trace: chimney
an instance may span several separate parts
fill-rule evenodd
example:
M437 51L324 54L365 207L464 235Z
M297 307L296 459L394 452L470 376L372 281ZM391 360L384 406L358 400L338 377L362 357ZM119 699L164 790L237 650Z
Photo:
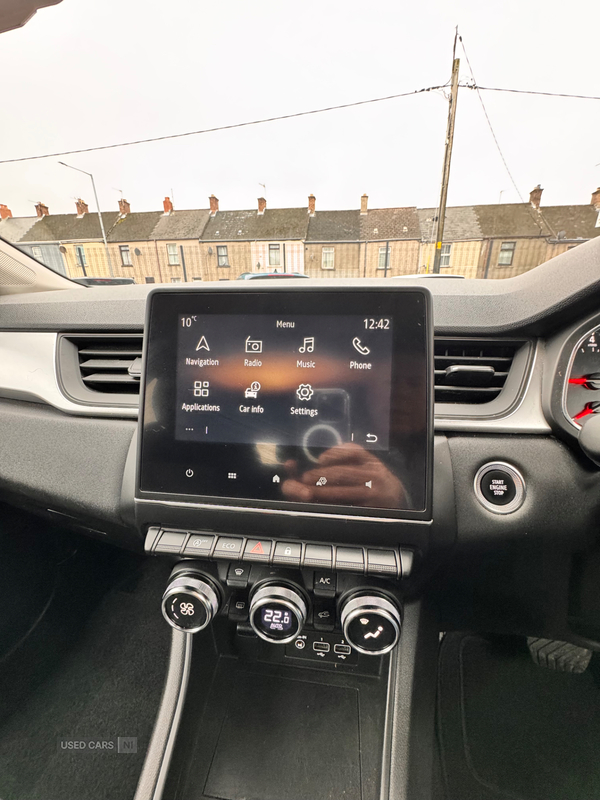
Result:
M209 197L210 211L210 216L213 217L215 216L219 209L219 201L217 197L213 194Z
M4 220L8 218L12 218L12 211L4 204L0 204L0 219Z
M49 211L47 206L40 202L35 205L35 207L37 216L40 217L44 216L49 215Z
M130 205L125 199L121 198L119 201L119 211L121 216L125 216L129 214L130 212Z
M530 201L531 205L535 210L539 211L540 207L541 198L543 190L539 183L530 193Z
M163 204L164 210L164 214L167 215L171 214L174 211L172 202L168 196L164 198Z
M596 191L592 193L591 203L598 212L600 212L600 187L598 187Z
M360 214L362 215L366 215L368 210L367 205L368 207L368 196L367 194L363 194L361 198L361 207Z
M88 205L80 198L76 202L77 216L81 218L89 211Z
M308 212L310 216L315 216L316 199L314 195L310 194L308 197Z
M258 213L259 215L263 215L267 204L266 199L261 197L262 198L258 198Z

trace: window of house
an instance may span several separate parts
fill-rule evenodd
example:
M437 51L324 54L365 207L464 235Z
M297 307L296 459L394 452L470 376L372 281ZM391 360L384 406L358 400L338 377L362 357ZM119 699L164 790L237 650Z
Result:
M217 250L218 266L220 267L229 266L228 255L228 249L226 245L217 246Z
M269 244L269 266L280 266L280 244Z
M322 270L334 270L334 257L335 247L322 247Z
M146 276L145 279L145 283L147 284L151 284L155 283L155 277L151 276Z
M500 248L498 260L498 266L511 266L513 262L514 252L515 252L516 242L502 242Z
M41 260L42 258L42 248L39 246L33 246L32 249L32 254L36 259Z
M75 246L75 250L77 265L81 267L87 266L87 262L85 254L84 247L82 246Z
M386 269L386 246L380 246L379 249L378 265L378 269ZM391 247L387 247L387 266L389 270L391 263Z
M441 245L440 264L440 268L448 267L450 266L450 262L452 247L452 243L447 243Z
M118 247L119 249L121 258L121 262L123 266L132 266L132 262L131 258L130 249L128 245L123 245Z
M167 244L168 264L171 266L175 266L179 265L179 258L178 249L176 244Z
M181 277L172 277L171 279L171 283L180 283L182 282Z

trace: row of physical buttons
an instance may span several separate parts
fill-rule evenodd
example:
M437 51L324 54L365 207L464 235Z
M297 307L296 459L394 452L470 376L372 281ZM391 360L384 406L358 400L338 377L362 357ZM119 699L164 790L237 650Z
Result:
M191 557L223 559L234 561L241 560L285 566L340 570L361 573L387 575L395 577L407 576L411 572L413 554L411 550L403 549L401 551L276 541L261 539L220 536L209 534L152 528L148 532L147 549L159 553L168 553Z

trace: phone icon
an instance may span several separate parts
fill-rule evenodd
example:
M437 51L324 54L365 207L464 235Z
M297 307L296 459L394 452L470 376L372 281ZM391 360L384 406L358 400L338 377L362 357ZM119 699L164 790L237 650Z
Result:
M352 342L354 347L360 354L364 356L368 355L372 351L367 347L362 345L360 339L357 337L355 337Z

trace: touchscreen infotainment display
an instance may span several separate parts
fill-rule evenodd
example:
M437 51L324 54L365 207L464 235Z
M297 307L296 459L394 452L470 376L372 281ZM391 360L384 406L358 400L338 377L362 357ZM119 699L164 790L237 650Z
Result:
M144 493L192 495L208 501L305 508L314 505L357 510L425 511L427 503L430 433L430 326L427 294L422 290L339 292L256 292L158 291L151 295L147 345L139 489Z

